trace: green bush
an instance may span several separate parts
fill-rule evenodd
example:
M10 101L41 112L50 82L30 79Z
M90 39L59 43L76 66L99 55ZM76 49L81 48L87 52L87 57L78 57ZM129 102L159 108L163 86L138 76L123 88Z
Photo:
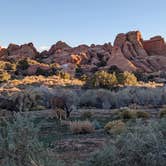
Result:
M116 66L111 66L108 70L108 72L113 74L114 73L119 74L123 72Z
M8 81L11 77L11 75L7 72L3 70L0 70L0 82Z
M164 135L163 128L166 129L165 126L166 126L164 122L159 122L151 121L149 125L145 125L141 122L137 122L137 125L127 130L117 137L116 137L115 141L113 141L102 150L96 153L86 161L78 165L85 166L165 166L166 164L166 135Z
M34 119L27 116L24 116L20 114L17 114L14 118L13 120L5 120L1 126L0 131L0 160L1 166L33 166L37 165L48 166L60 166L63 164L58 160L56 160L56 156L52 156L51 154L52 154L51 150L44 147L43 145L39 140L39 136L40 126L36 127L35 126L33 122Z
M29 59L23 59L19 61L18 60L17 67L16 65L17 70L24 70L28 69L29 65L30 67L28 60Z
M47 76L51 75L51 72L47 70L41 69L43 68L38 67L36 73L36 75L40 75Z
M84 74L83 70L80 65L78 65L75 70L75 77L78 78L82 78L80 77Z
M115 73L111 74L108 73L104 71L98 71L91 77L89 77L87 81L85 86L97 88L110 88L116 85L117 85L118 81L117 83L117 79Z
M134 74L126 71L126 72L118 74L117 76L118 82L119 84L128 85L136 85L137 83L137 79Z

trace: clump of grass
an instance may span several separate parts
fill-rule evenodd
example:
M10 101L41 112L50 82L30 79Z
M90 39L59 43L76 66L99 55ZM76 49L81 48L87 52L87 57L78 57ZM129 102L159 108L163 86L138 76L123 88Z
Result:
M120 118L125 119L123 120L131 119L135 119L136 117L136 111L131 110L127 109L122 110L119 114Z
M119 134L124 131L125 127L125 123L123 121L119 120L115 120L115 121L108 122L105 126L104 128L107 133L113 134L116 133L114 134Z
M159 111L159 117L162 118L166 117L166 109L163 109Z
M81 117L81 118L86 119L90 119L92 117L92 113L89 111L84 111L86 112L82 112Z
M124 119L125 120L131 119L142 118L147 119L151 116L150 115L149 113L144 111L136 110L124 109L126 110L122 110L119 114L120 118Z
M86 120L87 121L78 121L70 122L69 127L70 127L70 131L74 134L85 134L94 132L95 130L92 123L90 121Z
M147 112L143 111L136 111L136 114L137 118L141 118L148 119L150 116L151 115Z

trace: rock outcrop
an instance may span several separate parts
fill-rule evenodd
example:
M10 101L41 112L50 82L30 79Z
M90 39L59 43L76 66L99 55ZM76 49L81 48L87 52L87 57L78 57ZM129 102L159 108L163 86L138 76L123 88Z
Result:
M14 44L9 44L8 48L6 49L4 49L0 50L0 55L1 59L10 61L14 62L12 61L17 62L19 60L27 58L34 59L35 59L35 57L39 54L36 49L33 45L32 43L28 43L28 44L21 45L21 46Z
M117 66L120 70L125 71L131 71L129 72L136 71L137 69L137 67L130 61L125 57L120 48L121 47L114 47L112 51L112 55L109 59L107 63L108 68L109 67L113 66Z
M80 45L76 47L71 47L64 42L60 41L53 45L51 47L48 51L44 51L40 53L36 50L32 43L26 44L20 46L15 44L11 44L6 48L0 48L0 60L15 62L21 59L27 58L35 60L40 63L37 65L31 65L28 70L28 74L35 74L38 68L40 68L45 71L49 70L49 65L55 63L59 64L64 71L69 72L73 75L78 65L84 73L94 72L98 70L108 70L111 66L115 66L124 71L134 71L147 72L166 71L166 44L164 40L161 36L156 36L149 39L151 40L143 40L141 33L138 31L130 31L132 32L118 34L114 42L113 47L110 42L103 45L97 45L93 44L90 46L84 45ZM41 63L47 66L38 65Z
M164 40L165 39L160 36L156 36L152 38L149 39L151 40L147 40L143 41L143 45L144 49L148 52L149 55L165 55L166 57L166 44Z

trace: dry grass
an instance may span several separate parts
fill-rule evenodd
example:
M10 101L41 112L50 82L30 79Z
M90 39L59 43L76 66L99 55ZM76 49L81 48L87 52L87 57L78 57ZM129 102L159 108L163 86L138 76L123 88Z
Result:
M70 126L69 124L70 129L73 134L82 134L91 133L95 131L95 130L91 122L86 120L87 121L78 121L70 122Z
M41 85L45 85L50 87L55 86L63 86L72 85L70 86L76 85L80 86L83 85L83 81L81 81L77 79L63 79L58 76L52 76L48 77L40 76L27 76L22 79L20 80L12 80L5 84L4 86L7 87L15 87L21 85L31 85L36 84Z

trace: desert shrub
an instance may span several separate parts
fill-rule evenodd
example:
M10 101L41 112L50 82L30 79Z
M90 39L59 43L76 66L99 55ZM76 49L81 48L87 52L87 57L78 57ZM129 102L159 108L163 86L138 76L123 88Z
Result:
M166 109L163 109L159 111L159 117L162 118L166 117Z
M150 115L148 112L142 111L137 110L136 113L136 117L138 118L142 118L147 119L151 116Z
M52 75L53 75L57 73L60 69L60 65L57 63L52 63L54 64L50 64L50 66L52 73L51 71Z
M49 70L45 70L39 67L38 67L36 71L36 75L40 75L47 76L51 75L51 72Z
M137 83L137 79L134 74L126 71L123 73L119 74L117 78L119 83L125 85L136 85Z
M83 70L80 65L77 65L76 69L75 70L75 77L78 78L82 78L80 77L84 74Z
M11 77L11 75L7 72L3 70L0 70L0 82L8 81Z
M106 66L107 62L105 60L101 60L101 61L97 63L97 67L101 67Z
M119 120L113 120L115 121L108 122L104 127L104 128L107 133L113 134L116 133L114 134L119 134L125 130L125 123L123 121Z
M131 110L127 109L122 110L119 114L120 118L125 119L123 120L128 119L135 119L137 116L136 111Z
M58 71L56 75L58 75L60 78L65 79L71 79L71 75L69 73L62 71Z
M121 110L119 113L119 117L123 119L134 119L139 118L148 119L150 116L151 115L147 112L138 110L124 109L125 110Z
M4 61L0 61L0 68L1 70L14 71L16 70L16 64L13 64L9 62Z
M24 70L28 69L29 65L28 59L21 59L23 60L18 61L17 66L16 65L17 70Z
M87 87L102 88L110 88L116 85L117 85L117 79L115 73L111 74L108 73L104 71L97 71L93 76L89 77L85 85Z
M86 119L90 119L92 117L92 113L89 111L85 111L81 113L81 118Z
M33 122L34 119L24 115L16 114L13 120L4 120L3 125L0 129L0 160L1 166L33 166L37 165L50 166L60 166L64 164L58 160L57 160L56 156L52 153L50 149L44 147L42 143L39 140L39 136L40 126L36 127Z
M85 81L89 80L88 79L88 76L86 74L82 74L84 75L81 75L80 80Z
M74 134L83 134L95 132L93 131L95 130L91 122L87 120L85 121L78 121L70 122L70 123L69 127L71 132Z
M133 127L132 128L127 130L117 137L116 137L115 141L112 142L106 147L102 150L96 153L85 162L79 165L86 166L132 166L130 165L139 166L165 166L166 164L166 138L161 129L161 125L159 124L162 122L158 122L152 121L151 123L145 126L142 122L137 122L137 124Z
M116 75L120 73L122 73L122 69L121 71L116 65L112 66L108 69L108 72L114 74L112 73L116 73Z
M82 107L91 107L102 108L102 102L100 96L99 97L97 92L96 94L97 91L93 90L88 90L84 92L83 92L80 97L80 99L79 106Z
M80 101L79 105L82 106L92 107L108 109L110 108L114 108L127 107L133 104L141 106L160 106L164 104L166 104L166 87L147 88L139 87L126 87L124 88L120 88L120 89L116 91L114 89L114 91L102 89L90 89L82 91L81 95L80 96Z
M134 74L136 77L138 81L148 82L148 76L145 74L141 72L137 71L135 72L134 73Z

